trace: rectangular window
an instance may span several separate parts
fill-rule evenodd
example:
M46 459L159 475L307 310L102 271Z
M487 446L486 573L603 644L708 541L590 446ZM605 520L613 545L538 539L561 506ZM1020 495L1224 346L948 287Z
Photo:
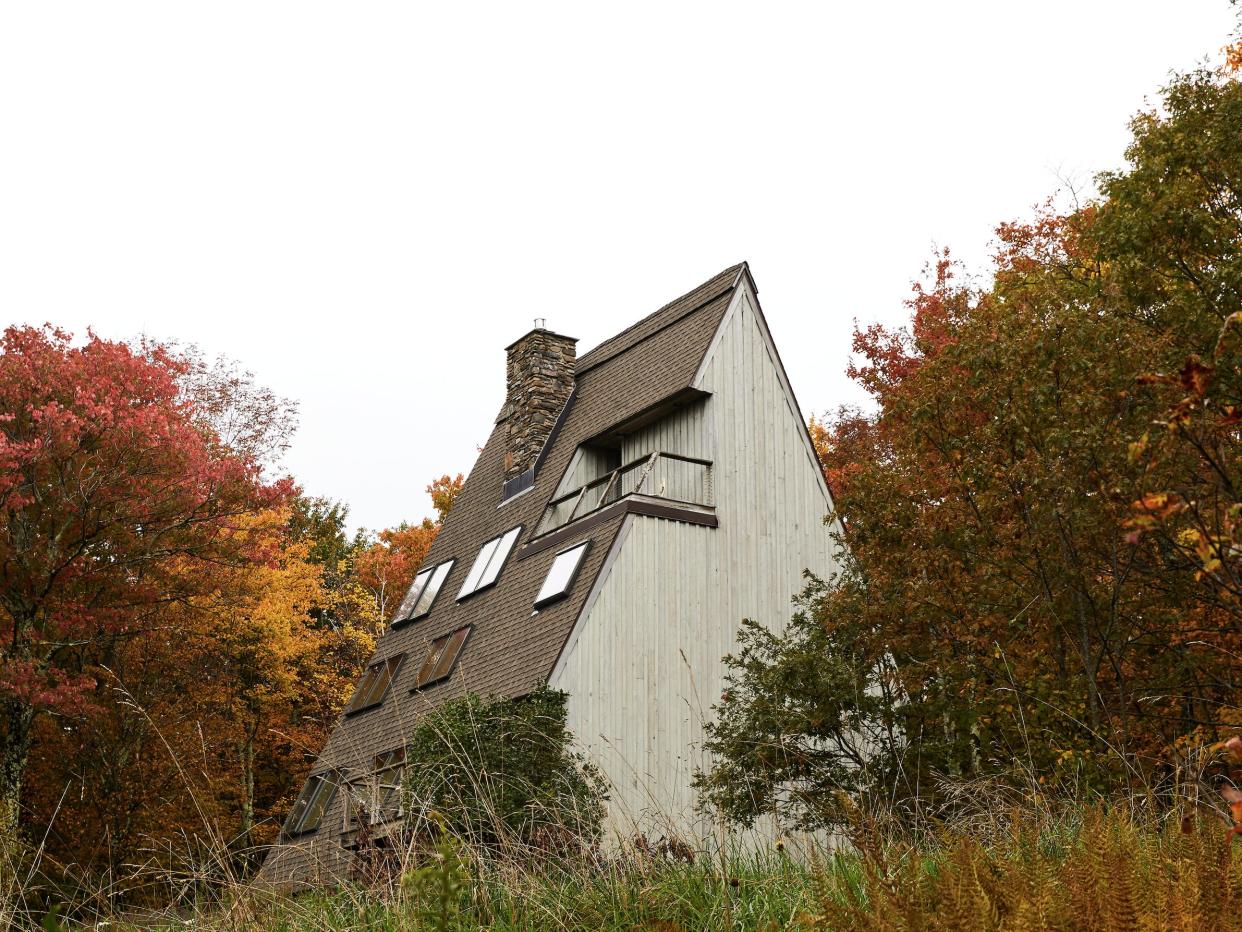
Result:
M417 675L413 691L443 680L449 676L462 649L472 630L472 626L467 626L435 640L431 644L424 662Z
M375 760L375 776L376 798L374 812L377 821L388 821L403 814L402 803L402 795L405 770L405 748L400 748L377 756Z
M424 617L430 613L437 595L451 571L455 561L451 559L422 570L417 574L414 581L402 602L393 622L395 626Z
M345 783L344 814L345 818L344 827L346 831L356 829L365 822L369 822L369 814L371 810L370 788L367 782L362 780L356 780Z
M520 525L483 544L478 555L465 580L457 597L459 601L495 583L522 529Z
M579 569L583 557L589 548L591 541L586 541L556 554L547 576L534 602L534 608L538 609L565 597L571 589Z
M364 824L374 825L394 819L403 814L402 804L405 752L404 747L377 755L374 759L372 772L365 778L351 782L347 787L348 794L345 816L345 831L353 830Z
M372 708L381 704L404 658L404 653L372 665L363 675L345 711L346 716Z
M286 824L286 835L290 836L311 832L318 829L340 783L340 778L337 773L331 771L310 777L294 805Z

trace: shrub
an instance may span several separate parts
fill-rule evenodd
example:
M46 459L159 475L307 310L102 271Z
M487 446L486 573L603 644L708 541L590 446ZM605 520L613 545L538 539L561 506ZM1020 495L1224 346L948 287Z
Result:
M566 694L543 686L518 700L470 694L444 704L421 717L407 745L407 783L411 827L416 834L427 829L429 814L436 813L444 830L492 852L514 843L546 850L567 850L593 847L600 836L606 798L603 782L595 768L570 749L572 736L566 727Z

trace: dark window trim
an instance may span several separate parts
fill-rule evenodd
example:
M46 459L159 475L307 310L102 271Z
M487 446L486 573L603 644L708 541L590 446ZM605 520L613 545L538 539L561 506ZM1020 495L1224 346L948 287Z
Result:
M315 826L308 828L303 827L309 806L302 811L292 825L286 827L282 833L286 839L309 835L318 831L324 825L332 805L344 781L344 775L338 770L334 768L312 774L308 778L294 805L296 807L312 781L322 781L331 779L332 788L323 806L322 814ZM290 812L291 820L294 814Z
M346 718L350 718L382 706L393 686L403 666L406 654L400 653L369 665L363 675L355 692L355 697L370 678L373 672L386 665L393 664L387 683L382 693L366 705L351 709L354 700L352 696L344 714Z
M434 608L437 601L451 578L453 566L456 561L456 557L450 557L435 564L430 567L421 567L415 577L425 571L429 572L428 585L433 580L436 571L445 564L451 564L446 574L443 582L425 611L415 614L411 614L404 618L394 619L390 625L390 629L396 629L427 617ZM419 599L415 600L415 609L422 594L420 591Z
M589 538L583 541L579 541L568 547L564 548L556 553L544 576L545 583L557 560L565 554L579 548L583 549L567 581L558 593L541 599L537 599L533 604L533 609L537 611L568 597L571 592L594 542Z
M474 632L475 626L471 624L453 630L432 641L429 646L428 655L423 658L424 665L429 658L431 650L434 649L437 641L444 641L441 652L456 634L464 630L466 632L461 644L452 660L450 667L445 673L420 685L415 685L408 691L412 694L422 692L430 687L446 681L451 678L465 651Z
M524 523L520 523L485 541L480 546L476 558L486 546L494 541L498 542L511 532L517 531L513 544L509 549L497 571L495 578L492 582L478 586L468 593L456 596L456 602L460 603L464 602L478 594L490 590L498 584L509 562L517 551L525 528ZM486 573L486 566L483 572Z

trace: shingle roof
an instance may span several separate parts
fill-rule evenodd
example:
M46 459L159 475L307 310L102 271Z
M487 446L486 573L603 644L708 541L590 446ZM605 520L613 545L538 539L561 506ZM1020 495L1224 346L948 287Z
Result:
M580 374L626 351L723 294L731 291L746 263L740 263L724 270L705 282L595 347L579 359L577 369Z
M355 763L403 743L419 710L469 691L518 696L548 678L608 554L623 519L622 515L586 527L556 548L523 553L577 446L663 401L687 391L730 302L742 264L726 270L592 350L579 360L574 394L530 490L500 504L506 441L505 423L497 423L424 562L427 567L451 558L456 562L428 617L385 633L378 644L373 663L403 653L407 656L384 705L341 721L315 769ZM468 624L475 626L453 677L414 695L408 693L427 646L432 640ZM457 602L456 595L482 544L520 523L524 528L496 586ZM556 552L586 539L593 541L569 597L532 615L532 605Z

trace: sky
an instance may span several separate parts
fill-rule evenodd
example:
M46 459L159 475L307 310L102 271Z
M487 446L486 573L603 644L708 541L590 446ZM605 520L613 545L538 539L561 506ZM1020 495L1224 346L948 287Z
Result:
M435 475L468 471L504 399L504 347L544 317L551 328L578 338L580 353L737 261L746 259L804 415L866 401L845 375L854 322L902 323L910 287L938 246L983 271L994 229L1059 190L1089 196L1095 172L1122 167L1129 117L1155 98L1169 74L1217 56L1237 24L1227 0L1046 0L1042 3L418 3L115 2L0 4L0 304L6 323L52 324L121 340L145 334L236 358L263 384L300 403L300 428L283 464L309 493L346 501L354 527L382 528L432 513L425 487Z

